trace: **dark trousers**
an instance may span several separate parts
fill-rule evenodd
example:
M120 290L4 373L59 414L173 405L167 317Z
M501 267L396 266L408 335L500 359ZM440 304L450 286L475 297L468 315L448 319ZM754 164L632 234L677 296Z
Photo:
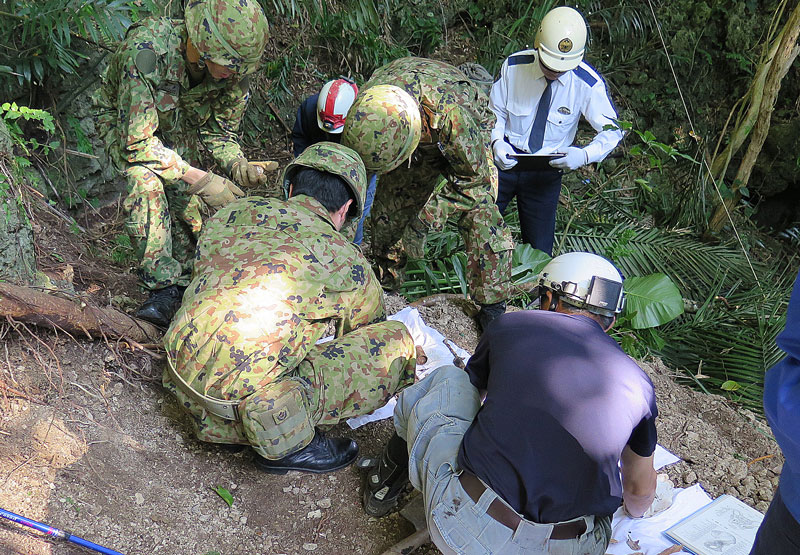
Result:
M510 201L516 196L522 237L522 241L551 255L554 239L556 210L561 188L562 171L554 169L528 170L515 167L508 171L498 170L499 182L497 204L502 215Z
M761 525L759 529L750 555L796 555L800 553L800 524L794 518L785 505L780 495L780 488L778 488Z

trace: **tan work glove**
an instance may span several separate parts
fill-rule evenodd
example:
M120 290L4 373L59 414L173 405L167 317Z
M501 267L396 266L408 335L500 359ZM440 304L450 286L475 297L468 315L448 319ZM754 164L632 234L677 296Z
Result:
M267 180L266 172L275 171L278 167L278 163L274 161L266 161L250 162L244 158L240 158L235 160L231 167L231 177L237 184L245 188L249 188L265 184Z
M192 185L189 190L189 194L198 194L211 208L219 208L239 197L244 196L244 192L231 181L211 172L207 172L205 176Z

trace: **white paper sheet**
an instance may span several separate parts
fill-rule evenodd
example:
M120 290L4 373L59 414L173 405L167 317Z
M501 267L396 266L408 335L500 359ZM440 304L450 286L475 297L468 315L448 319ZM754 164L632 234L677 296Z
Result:
M673 464L680 461L681 459L661 446L662 445L657 445L654 455L654 468L658 470L668 465Z
M661 513L646 519L633 519L627 516L621 508L614 514L612 524L612 536L617 542L609 545L606 551L607 555L628 555L634 551L640 551L645 555L656 555L674 544L663 535L663 531L709 503L711 499L698 483L686 489L676 489L676 495L670 508ZM626 542L628 537L640 542L638 550L631 549Z

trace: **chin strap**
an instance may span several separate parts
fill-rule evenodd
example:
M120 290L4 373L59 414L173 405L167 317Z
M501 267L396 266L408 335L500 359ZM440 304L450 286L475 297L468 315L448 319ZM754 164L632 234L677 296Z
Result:
M557 311L557 307L559 299L559 296L555 292L551 291L552 294L549 306L548 307L548 311L555 312ZM547 299L546 291L540 295L540 307L545 305L544 304Z

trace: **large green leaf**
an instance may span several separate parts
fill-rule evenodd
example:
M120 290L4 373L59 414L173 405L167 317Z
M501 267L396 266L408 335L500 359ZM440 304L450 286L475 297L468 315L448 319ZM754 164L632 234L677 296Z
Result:
M513 255L512 268L512 280L517 284L526 283L535 280L541 270L551 259L548 254L540 250L534 248L530 245L524 243L516 245Z
M657 273L639 277L631 277L625 280L625 288L627 299L627 311L634 313L630 325L635 329L641 329L653 327L669 322L683 313L683 300L677 288L670 278L664 274Z

